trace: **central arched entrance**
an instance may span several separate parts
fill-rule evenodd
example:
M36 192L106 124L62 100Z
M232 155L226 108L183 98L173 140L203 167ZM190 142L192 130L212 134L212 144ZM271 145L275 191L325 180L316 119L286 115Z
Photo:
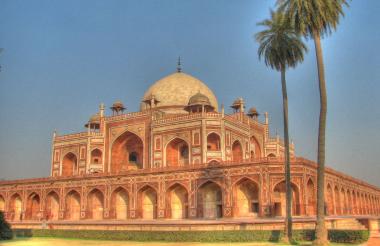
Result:
M234 214L239 217L257 217L259 213L259 192L258 185L250 179L244 178L235 184L233 191L234 191Z
M40 198L38 194L34 193L33 193L28 197L27 202L25 218L28 220L39 220L40 218Z
M131 132L127 131L118 137L114 142L112 146L111 161L111 173L117 173L123 171L130 170L143 169L143 141L135 134Z
M66 208L65 215L65 219L70 220L78 220L80 219L81 201L80 194L76 191L73 190L68 193L66 197L66 202L65 206Z
M71 153L67 153L62 160L62 176L72 176L77 174L78 172L78 164L76 155L70 152Z
M49 220L58 220L59 216L59 197L57 193L53 191L52 191L47 195L46 199L45 210L46 219Z
M241 162L243 159L243 150L241 145L239 141L237 140L233 143L232 148L232 160L235 162Z
M141 218L146 219L156 219L157 217L157 193L153 188L149 186L146 186L141 189L140 190L138 195L139 203L141 214Z
M168 190L166 195L167 205L167 213L169 218L176 219L184 219L188 217L188 193L186 189L181 185L177 184L171 186Z
M286 188L285 181L282 181L275 186L273 191L273 211L275 216L286 216ZM298 188L295 184L291 183L292 197L292 208L291 206L292 215L300 215L300 207L299 192Z
M128 218L128 201L129 201L127 192L124 188L120 187L119 187L112 193L111 200L111 213L113 213L114 218L118 219L119 220L124 220Z
M198 217L208 219L214 219L223 217L222 192L220 186L213 182L209 181L205 183L198 189L197 203L198 211Z
M181 166L188 165L189 163L189 147L185 140L179 138L175 138L168 143L166 147L166 166Z
M87 204L88 218L90 219L99 220L103 219L104 203L104 198L103 194L100 190L96 189L93 189L88 195Z

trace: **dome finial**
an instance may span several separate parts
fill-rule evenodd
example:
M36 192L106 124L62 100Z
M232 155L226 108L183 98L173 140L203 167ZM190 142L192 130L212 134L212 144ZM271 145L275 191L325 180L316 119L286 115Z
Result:
M181 58L179 55L177 65L177 71L179 74L182 70L181 63Z

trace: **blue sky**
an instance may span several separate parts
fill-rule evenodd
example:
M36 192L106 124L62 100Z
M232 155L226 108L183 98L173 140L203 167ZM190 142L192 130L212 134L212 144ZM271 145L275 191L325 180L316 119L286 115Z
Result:
M82 131L84 124L92 113L97 112L99 103L103 102L108 106L117 99L123 100L129 111L137 111L140 99L147 88L155 81L175 71L177 56L182 57L184 71L204 81L215 93L220 103L230 105L235 98L243 97L249 106L255 106L261 112L269 111L272 135L277 132L282 135L282 124L280 74L266 67L257 57L257 44L252 36L261 29L255 24L269 16L269 8L273 7L275 1L260 1L196 0L188 1L166 0L112 1L75 1L37 0L33 1L1 0L0 5L0 45L4 50L0 57L1 70L0 75L0 179L10 179L48 176L50 169L51 136L54 129L60 134ZM378 47L380 40L380 31L377 11L380 7L380 1L362 0L352 2L336 32L322 42L325 61L328 96L327 165L335 169L379 186L380 165L377 151L380 143L380 97L380 54ZM319 101L314 47L312 42L308 41L309 52L301 65L287 73L289 101L290 134L296 145L296 154L312 160L316 160Z

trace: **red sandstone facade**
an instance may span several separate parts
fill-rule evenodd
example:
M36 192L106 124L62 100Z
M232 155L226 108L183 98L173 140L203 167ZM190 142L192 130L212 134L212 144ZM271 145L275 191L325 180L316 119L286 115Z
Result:
M7 219L11 221L61 221L159 219L202 219L284 216L285 200L284 163L284 146L279 137L271 138L269 134L269 121L266 113L264 123L258 120L258 113L252 108L246 115L243 99L236 100L232 106L234 113L225 115L223 106L218 113L218 104L211 90L199 80L179 71L156 82L144 95L140 112L123 114L123 104L117 101L111 108L113 112L112 116L106 116L104 105L100 106L99 113L93 116L86 125L87 132L65 135L53 135L51 177L45 178L0 182L0 210L4 211ZM380 189L331 169L326 169L326 215L380 215ZM293 199L293 216L314 216L316 208L316 163L295 156L293 143L291 149L291 164Z

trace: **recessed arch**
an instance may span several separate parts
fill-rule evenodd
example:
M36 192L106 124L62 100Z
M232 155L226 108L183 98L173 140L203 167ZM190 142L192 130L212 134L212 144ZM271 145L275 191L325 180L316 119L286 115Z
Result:
M259 185L254 181L248 178L244 177L237 181L233 186L234 215L241 217L258 217L260 208L259 197Z
M75 190L71 190L71 191L67 193L65 200L65 219L70 220L78 220L80 219L81 209L81 197L79 193Z
M341 199L339 191L337 186L334 187L334 192L335 200L334 198L335 206L335 213L336 215L340 215L342 214Z
M70 152L69 152L65 154L62 160L62 169L61 176L72 176L78 174L78 161L77 157L74 153Z
M156 219L157 217L157 191L152 186L148 185L146 185L139 190L138 195L138 204L140 213L140 217L143 219Z
M340 192L340 201L341 213L342 215L347 213L347 206L346 199L346 195L345 191L343 187L341 187Z
M335 209L334 206L334 198L333 191L330 184L328 184L327 187L326 191L327 193L326 202L327 200L327 209L328 215L333 215L335 213L334 210Z
M0 211L5 211L5 200L3 196L1 194L0 196Z
M11 214L11 220L15 221L19 221L22 220L22 199L20 194L16 193L15 193L11 196L10 200L9 211Z
M167 190L166 195L167 214L169 218L176 219L184 219L188 217L188 192L187 190L183 185L178 183L174 183L174 184L170 186Z
M100 149L96 148L91 151L91 164L102 164L103 162L102 155L102 151Z
M37 193L33 192L28 196L26 206L25 220L38 220L41 218L40 213L40 206L41 200L40 202L40 197Z
M143 142L141 138L135 134L129 131L127 131L122 134L114 141L112 145L111 156L111 173L117 173L128 170L134 170L143 168Z
M307 203L307 214L312 216L315 215L316 215L316 191L314 183L312 179L310 178L309 178L306 189Z
M271 153L266 156L269 158L276 158L276 155L273 153Z
M235 140L232 146L232 160L235 162L241 162L243 159L243 149L241 144L239 140Z
M128 218L129 204L129 195L127 190L123 187L118 187L112 192L111 199L111 213L115 219L122 220L124 220Z
M96 188L94 188L88 193L87 200L87 211L88 213L87 218L96 220L100 220L103 219L104 203L104 196L102 191Z
M223 199L222 190L220 186L216 183L212 181L207 181L200 185L197 192L197 199L198 217L203 218L210 219L214 219L223 217Z
M189 146L189 145L184 139L176 137L169 142L168 143L165 148L165 154L166 154L165 158L166 162L166 166L185 166L189 164L190 155Z
M275 216L285 216L286 214L286 188L285 181L281 181L274 186L273 191L273 211ZM292 198L292 208L291 206L292 215L296 215L294 216L300 215L300 197L299 190L298 186L291 182Z
M221 144L220 135L214 132L212 132L207 135L207 150L210 151L220 151L221 147Z
M47 195L46 197L45 208L45 216L47 220L58 220L59 216L59 207L60 201L58 193L54 191L50 191Z
M261 148L259 143L255 136L251 136L250 138L251 150L251 154L250 156L251 160L257 159L261 158Z
M346 191L346 206L347 208L346 213L348 214L352 214L352 199L351 192L348 188Z

